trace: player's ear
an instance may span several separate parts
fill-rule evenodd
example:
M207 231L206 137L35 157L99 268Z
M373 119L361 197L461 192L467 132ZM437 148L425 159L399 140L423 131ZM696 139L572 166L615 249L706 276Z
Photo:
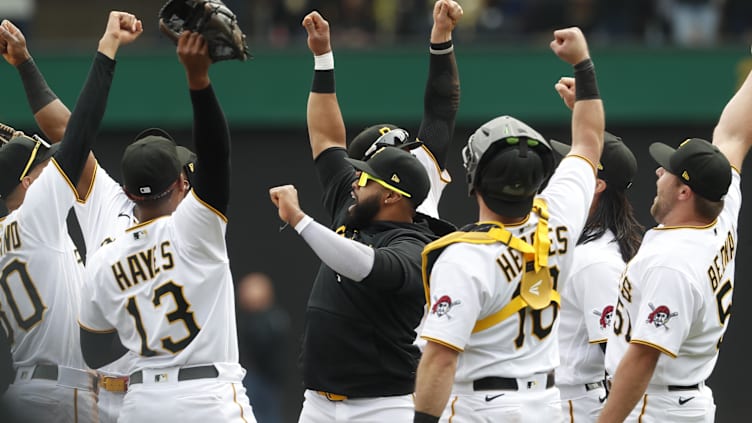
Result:
M403 197L402 195L391 190L385 190L385 194L383 197L383 201L385 205L389 205L394 204L401 200Z
M597 178L596 180L595 193L598 194L604 191L607 187L607 183L604 179Z

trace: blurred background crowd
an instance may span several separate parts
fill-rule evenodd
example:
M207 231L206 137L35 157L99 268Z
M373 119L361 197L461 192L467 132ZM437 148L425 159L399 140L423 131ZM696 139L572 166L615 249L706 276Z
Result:
M663 46L704 47L740 40L748 41L752 30L752 1L748 0L463 0L465 15L456 34L456 38L475 43L515 43L536 42L541 38L548 38L552 29L577 24L585 31L591 43L618 43ZM318 10L329 19L337 22L335 41L339 47L365 48L374 45L422 42L430 28L433 0L224 0L238 16L241 26L255 47L283 48L298 45L305 32L300 29L301 18L312 9ZM86 11L92 9L92 2L85 0L1 0L0 16L21 24L28 35L35 34L36 40L54 43L62 39L70 40L83 35L79 25L69 25L68 17L86 16ZM154 0L133 0L134 10L141 4L154 8Z

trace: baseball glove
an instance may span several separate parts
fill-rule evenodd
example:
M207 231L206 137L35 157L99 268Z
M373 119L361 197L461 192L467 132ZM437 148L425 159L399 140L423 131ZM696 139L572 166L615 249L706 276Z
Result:
M4 144L8 142L15 137L24 134L20 131L17 131L13 128L7 125L0 123L0 144Z
M237 59L243 61L250 57L245 34L240 30L235 14L220 0L169 0L161 9L159 13L159 24L160 30L176 43L183 30L188 30L201 33L208 43L210 57L215 62L225 60Z

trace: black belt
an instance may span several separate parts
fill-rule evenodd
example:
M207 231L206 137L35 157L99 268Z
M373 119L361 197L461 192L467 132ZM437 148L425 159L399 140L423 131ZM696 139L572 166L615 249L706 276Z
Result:
M586 391L590 391L596 389L603 388L604 386L604 382L602 381L596 381L598 382L586 383L585 385Z
M518 386L517 379L513 378L499 377L486 377L484 378L473 381L473 387L474 391L501 390L520 390L520 387ZM554 371L547 373L546 378L546 389L550 388L554 386L555 382Z
M209 378L215 378L219 376L219 372L214 365L208 365L206 366L188 367L179 369L178 374L178 381L182 381ZM136 371L130 375L129 380L130 385L143 383L143 371ZM162 375L155 375L155 382L159 382L158 378Z
M36 365L29 379L35 379L58 380L58 369L57 365L41 365ZM17 375L18 370L14 370L14 380Z
M681 391L694 390L698 390L699 388L699 384L695 384L693 385L683 386L673 385L669 385L668 388L669 391Z

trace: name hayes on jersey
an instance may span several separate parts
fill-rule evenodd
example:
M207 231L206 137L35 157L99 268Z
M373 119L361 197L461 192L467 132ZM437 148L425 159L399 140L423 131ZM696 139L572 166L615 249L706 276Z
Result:
M174 266L173 254L170 241L164 241L162 242L128 256L123 260L118 261L111 265L112 271L119 288L123 291L142 282L146 282L154 278L162 272L172 269Z

